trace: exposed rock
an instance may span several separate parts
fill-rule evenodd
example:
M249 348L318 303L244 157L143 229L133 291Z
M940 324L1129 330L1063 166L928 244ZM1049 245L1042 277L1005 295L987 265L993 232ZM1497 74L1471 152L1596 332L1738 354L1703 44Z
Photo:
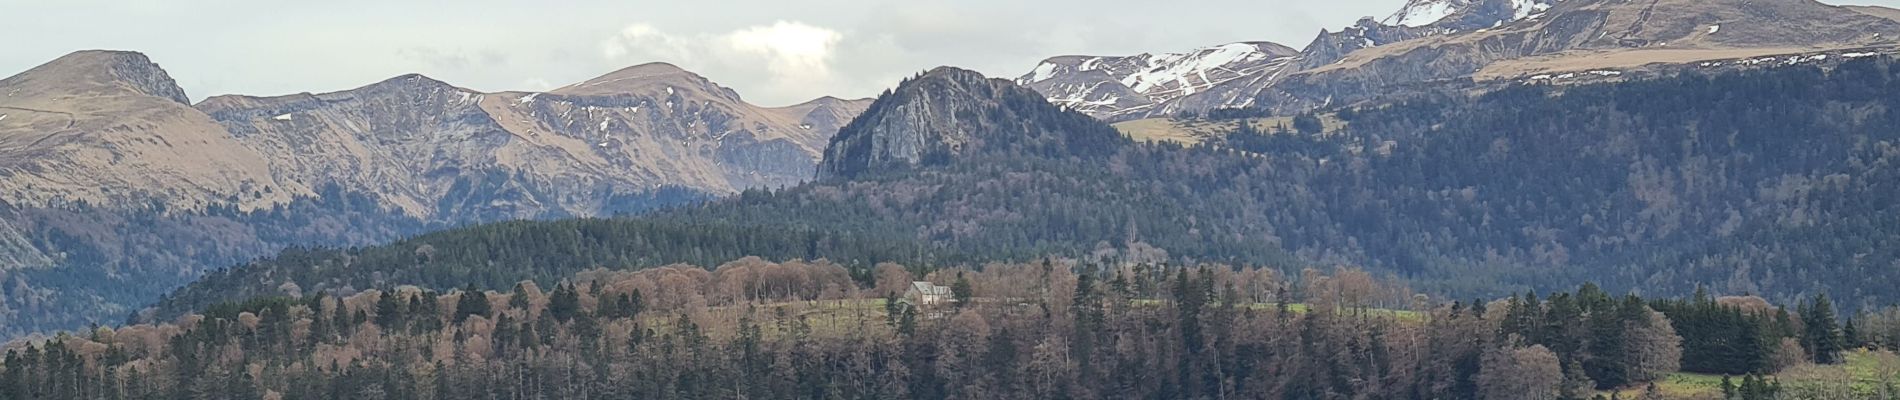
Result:
M880 97L858 118L842 129L829 145L819 169L821 177L849 178L894 168L899 169L946 164L984 153L1032 153L1047 157L1101 155L1112 145L1127 142L1119 133L1085 115L1049 104L1038 93L1005 80L987 78L977 72L942 66L904 82L888 94Z

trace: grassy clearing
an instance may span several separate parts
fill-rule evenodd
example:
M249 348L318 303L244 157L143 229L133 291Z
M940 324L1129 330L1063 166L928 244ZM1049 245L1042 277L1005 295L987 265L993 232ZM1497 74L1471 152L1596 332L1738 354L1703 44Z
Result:
M880 336L894 333L889 325L885 310L885 300L880 298L788 302L724 306L707 308L702 315L695 315L694 320L699 322L701 330L710 337L724 339L737 335L737 322L748 314L766 337L792 334L798 321L802 321L812 335L826 337ZM1372 308L1339 310L1338 315L1353 316L1363 315L1376 318L1393 318L1403 321L1423 321L1425 314L1415 311ZM650 314L643 317L645 327L661 334L672 332L679 318L679 313L665 314ZM1250 303L1240 306L1251 311L1265 312L1277 309L1277 303ZM1158 307L1166 304L1162 299L1137 299L1131 301L1132 305L1143 307ZM1291 313L1310 313L1310 306L1302 303L1290 303L1286 306Z
M1391 317L1407 321L1423 321L1425 314L1416 311L1375 308L1366 308L1362 309L1339 309L1336 313L1340 315L1358 315L1362 313L1367 316L1380 317ZM1246 309L1257 311L1269 311L1278 309L1278 303L1250 303L1239 306ZM1310 311L1310 305L1303 303L1287 303L1288 312L1303 314ZM1159 306L1165 304L1162 300L1150 299L1139 299L1131 301L1138 306Z
M724 339L737 335L738 321L749 314L764 336L775 337L792 334L797 322L802 322L814 337L843 337L863 334L884 335L892 333L887 323L884 298L864 299L826 300L810 302L803 301L725 306L707 308L703 315L693 316L708 337ZM679 313L646 315L642 319L647 328L661 334L672 332L679 318Z
M1125 135L1139 141L1166 141L1189 145L1197 145L1211 139L1219 138L1231 131L1236 121L1178 120L1170 118L1150 118L1112 124L1115 128ZM1292 117L1250 118L1245 120L1259 130L1270 133L1281 126L1292 127ZM1323 132L1328 134L1336 132L1345 126L1345 122L1339 119L1334 114L1320 114L1324 128Z
M1876 398L1886 384L1900 377L1900 357L1890 352L1862 350L1846 353L1846 363L1834 365L1803 365L1792 367L1774 375L1774 379L1781 383L1786 393L1800 397L1799 393L1837 393L1843 388L1851 388L1855 398ZM1666 399L1719 400L1722 393L1719 385L1723 375L1678 372L1657 383L1658 390ZM1616 391L1621 398L1630 399L1637 398L1644 390L1643 386ZM1741 377L1731 377L1731 382L1739 385Z

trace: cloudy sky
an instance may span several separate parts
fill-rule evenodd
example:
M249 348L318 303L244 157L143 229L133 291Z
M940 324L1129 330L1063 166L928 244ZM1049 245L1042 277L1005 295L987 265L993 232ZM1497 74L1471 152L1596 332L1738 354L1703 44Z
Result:
M939 65L957 65L995 76L1017 77L1045 57L1064 54L1114 55L1181 50L1236 41L1269 40L1300 48L1322 28L1344 27L1360 16L1391 14L1406 0L1202 0L1198 1L1044 0L572 0L537 2L492 0L335 0L318 2L249 0L0 0L0 75L10 75L78 49L113 49L142 51L166 68L195 99L230 93L269 95L348 89L405 73L417 72L479 91L545 90L597 76L625 66L654 61L672 62L737 90L750 101L764 105L788 105L824 95L868 98L907 75ZM1900 0L1831 0L1836 3L1900 6Z

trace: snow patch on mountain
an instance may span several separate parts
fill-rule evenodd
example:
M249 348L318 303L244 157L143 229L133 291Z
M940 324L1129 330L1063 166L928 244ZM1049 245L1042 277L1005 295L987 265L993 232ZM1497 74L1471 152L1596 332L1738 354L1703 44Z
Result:
M1404 8L1385 22L1392 25L1401 25L1411 27L1420 27L1432 24L1444 19L1458 10L1451 0L1430 0L1423 3L1415 3Z
M1514 13L1514 20L1520 20L1532 17L1540 14L1551 9L1552 3L1563 0L1512 0Z
M1285 66L1297 51L1277 44L1240 42L1202 48L1179 53L1143 54L1119 57L1087 56L1064 56L1047 59L1017 79L1016 83L1036 89L1053 103L1070 107L1104 118L1147 110L1157 104L1200 93L1221 84Z
M1053 63L1044 61L1031 73L1033 77L1029 78L1029 82L1040 82L1054 77L1057 65ZM1078 68L1078 70L1085 70L1087 69Z
M1178 84L1177 88L1185 95L1194 93L1198 85L1212 84L1213 80L1209 76L1210 71L1218 71L1236 63L1259 61L1270 56L1252 45L1244 43L1234 43L1183 54L1165 54L1149 59L1150 68L1120 79L1122 84L1145 94L1170 83Z
M1535 18L1550 9L1553 4L1563 0L1412 0L1396 12L1379 22L1384 25L1417 28L1435 26L1449 28L1471 28L1494 27L1512 21Z

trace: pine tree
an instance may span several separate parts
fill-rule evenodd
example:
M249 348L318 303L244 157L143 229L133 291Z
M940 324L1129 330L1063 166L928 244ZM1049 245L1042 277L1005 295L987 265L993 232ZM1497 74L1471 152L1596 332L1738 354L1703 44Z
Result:
M464 322L471 316L482 316L487 317L491 311L491 307L484 292L480 291L471 282L463 291L457 303L454 320L458 324Z
M509 299L508 307L517 310L526 310L530 305L529 299L530 294L527 288L528 282L522 282L515 284L512 290L512 294Z
M333 319L324 313L322 308L323 300L327 294L319 292L310 298L306 305L310 311L312 321L310 331L314 342L323 342L328 341L328 338L332 337Z
M1102 312L1092 274L1082 274L1078 276L1071 312L1074 327L1070 340L1070 356L1078 370L1086 372L1093 369L1092 357L1095 353L1095 340L1102 328Z
M966 305L974 299L974 292L972 284L963 273L959 272L956 279L951 286L951 290L955 301L959 308Z
M1835 317L1833 306L1825 294L1818 294L1802 315L1804 326L1804 344L1809 350L1813 361L1818 364L1835 364L1841 362L1841 351L1845 348Z
M580 312L579 293L573 285L563 284L557 286L553 294L549 299L547 311L554 319L564 323L572 321Z
M376 307L376 315L374 321L380 327L387 330L394 330L403 319L403 309L404 303L399 301L399 294L393 291L385 291L379 297Z
M1865 341L1856 326L1854 318L1847 318L1843 324L1841 334L1843 344L1845 349L1860 349L1865 347Z
M1574 360L1563 363L1563 378L1560 389L1560 399L1582 399L1598 386L1585 372L1581 364Z
M1591 313L1587 320L1590 338L1587 350L1588 356L1584 358L1583 364L1586 371L1597 383L1600 387L1618 387L1629 383L1628 348L1626 333L1626 324L1616 310L1604 308Z

